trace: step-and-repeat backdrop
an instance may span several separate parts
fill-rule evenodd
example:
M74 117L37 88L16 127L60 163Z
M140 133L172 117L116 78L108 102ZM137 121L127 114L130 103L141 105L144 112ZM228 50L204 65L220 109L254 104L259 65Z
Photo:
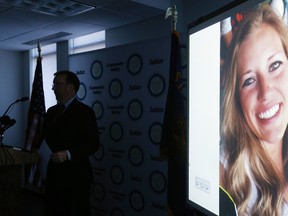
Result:
M79 100L91 106L95 112L99 129L101 146L98 152L90 158L94 172L94 184L92 190L92 207L93 215L102 216L107 215L116 216L149 215L166 216L167 172L167 162L159 157L159 147L161 136L165 105L168 87L170 52L170 38L147 41L69 56L70 69L78 74L81 84L77 96Z

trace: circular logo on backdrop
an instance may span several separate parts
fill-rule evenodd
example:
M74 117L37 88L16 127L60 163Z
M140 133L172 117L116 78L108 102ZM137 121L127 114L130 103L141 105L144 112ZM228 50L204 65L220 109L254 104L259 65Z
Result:
M165 81L163 77L161 75L157 74L155 75L154 75L150 78L148 83L148 87L150 94L154 96L158 96L162 94L164 92L165 86Z
M86 87L84 83L80 83L79 89L77 93L77 97L79 100L83 100L86 96Z
M122 92L122 85L121 81L117 79L114 79L110 82L109 87L109 93L111 97L115 99L120 97L120 96Z
M112 139L113 140L117 142L121 140L123 135L123 129L122 125L118 122L113 122L110 126L110 131L109 129L110 135L110 136Z
M130 56L127 63L127 68L130 73L134 75L135 74L139 73L142 67L142 59L140 55L134 54Z
M140 166L142 163L144 159L144 155L142 150L139 146L135 145L133 146L131 146L128 153L130 163L135 166Z
M99 101L95 101L92 106L92 110L93 109L96 116L97 121L98 120L102 118L104 110L103 107L102 103Z
M166 187L166 180L165 176L162 172L158 171L155 171L150 174L149 182L151 187L153 191L157 193L161 193L165 191Z
M130 102L128 106L128 113L130 118L134 120L137 120L141 118L143 111L142 103L138 100L134 99L131 101Z
M118 185L122 183L124 179L124 173L121 167L116 165L112 167L110 171L110 177L113 183Z
M160 144L161 140L162 132L162 125L159 123L154 123L150 126L149 131L149 137L151 141L155 144Z
M105 190L104 186L100 183L94 183L93 186L92 191L93 189L93 194L94 198L98 201L102 201L105 197Z
M98 150L93 154L94 159L98 161L101 161L104 157L104 150L102 145L100 145Z
M102 75L103 71L103 67L101 62L97 60L93 62L90 69L91 75L94 79L99 79Z
M131 208L138 212L143 210L144 208L144 202L145 204L144 196L138 191L132 191L129 196L129 201Z

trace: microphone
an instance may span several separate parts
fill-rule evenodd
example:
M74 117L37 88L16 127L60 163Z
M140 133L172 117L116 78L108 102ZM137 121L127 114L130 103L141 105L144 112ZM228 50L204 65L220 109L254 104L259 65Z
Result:
M3 131L5 131L16 123L16 120L14 119L10 119L10 122L6 125L3 127Z
M21 102L29 100L29 97L22 97L21 99L17 99L17 102Z
M2 117L6 115L6 114L9 110L11 106L19 102L27 101L29 98L30 97L23 97L19 99L18 99L8 106L7 110L6 110L2 116Z
M4 113L0 118L0 132L1 138L4 132L5 131L16 123L16 120L15 119L11 119L8 115L6 115L9 110L10 110L11 106L19 102L27 101L30 98L28 97L23 97L19 99L18 99L9 105L5 112ZM2 143L0 139L0 144Z
M16 120L15 119L11 119L9 116L5 115L5 116L0 117L0 134L2 134L2 136L5 131L16 123Z
M0 125L3 124L1 125L5 125L9 124L9 123L11 120L9 116L5 115L5 116L0 117Z

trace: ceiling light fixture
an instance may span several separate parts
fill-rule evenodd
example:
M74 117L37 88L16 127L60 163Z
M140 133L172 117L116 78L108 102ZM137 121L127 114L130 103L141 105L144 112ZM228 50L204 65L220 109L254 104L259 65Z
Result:
M69 0L0 0L0 3L3 3L10 6L17 7L42 13L43 13L56 16L61 16L66 17L75 15L81 13L86 12L95 8L95 7L81 3L75 1Z
M65 32L60 32L53 34L40 38L29 41L28 41L22 44L29 45L35 45L39 43L41 43L43 45L42 43L48 44L51 43L57 39L65 37L71 35L71 33Z

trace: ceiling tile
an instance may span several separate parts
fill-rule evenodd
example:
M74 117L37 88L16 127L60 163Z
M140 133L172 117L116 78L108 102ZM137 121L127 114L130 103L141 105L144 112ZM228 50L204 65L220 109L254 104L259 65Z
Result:
M165 16L166 11L161 8L168 0L87 0L77 0L77 2L87 4L96 8L92 10L70 17L63 17L50 15L24 9L13 7L8 4L12 2L12 0L5 0L5 4L0 3L0 24L1 28L0 35L0 49L4 49L19 50L27 50L31 48L23 45L22 43L62 31L72 33L70 37L76 37L102 30L107 30L113 28L120 27L129 24L138 22L157 16L161 15ZM156 5L156 2L161 5Z

